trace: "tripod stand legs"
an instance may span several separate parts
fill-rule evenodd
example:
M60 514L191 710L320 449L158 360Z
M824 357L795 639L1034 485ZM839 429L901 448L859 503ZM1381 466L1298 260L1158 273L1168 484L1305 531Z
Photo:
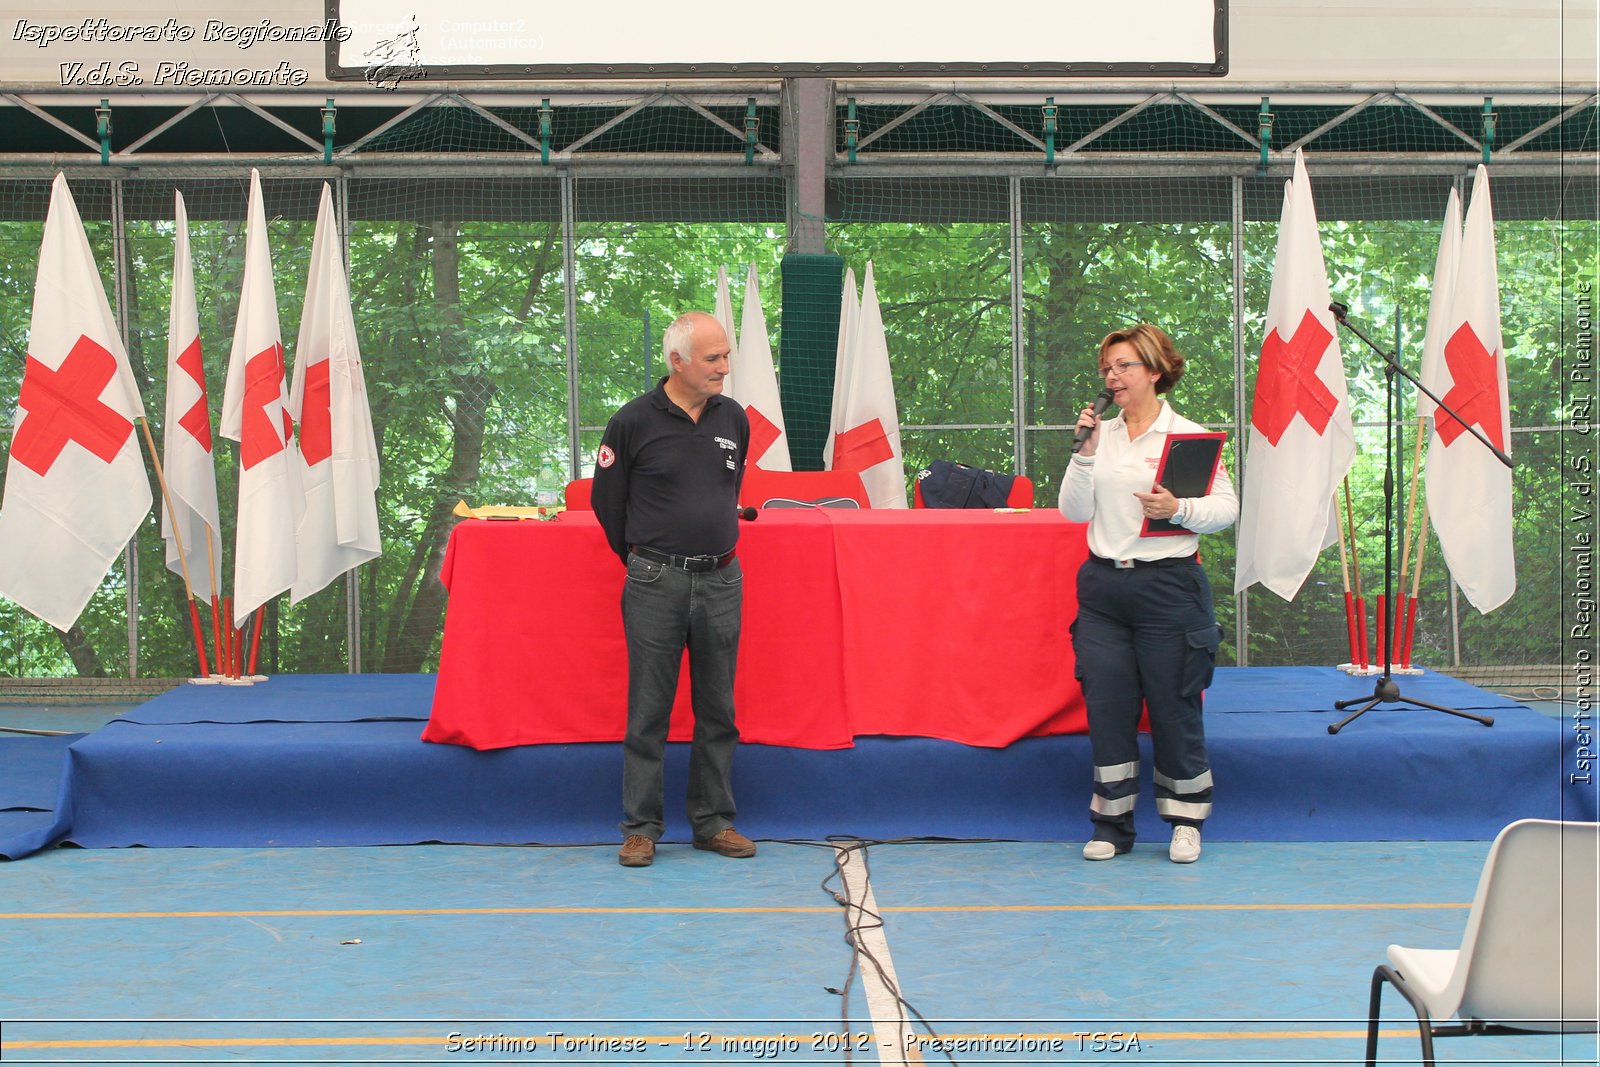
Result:
M1398 685L1391 676L1385 675L1377 680L1373 696L1336 701L1334 706L1338 711L1360 704L1353 713L1337 723L1327 727L1329 734L1337 734L1344 727L1380 703L1402 703L1449 714L1475 721L1485 726L1493 726L1494 717L1476 714L1445 706L1402 696Z

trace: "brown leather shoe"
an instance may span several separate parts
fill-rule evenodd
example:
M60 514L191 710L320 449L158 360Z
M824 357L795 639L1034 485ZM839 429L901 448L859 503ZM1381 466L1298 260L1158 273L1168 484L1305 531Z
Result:
M697 839L692 843L695 849L715 852L728 858L752 858L756 853L756 844L730 826L721 831L708 840Z
M655 842L643 835L634 834L627 836L618 853L618 861L620 865L628 867L644 867L652 864L655 851Z

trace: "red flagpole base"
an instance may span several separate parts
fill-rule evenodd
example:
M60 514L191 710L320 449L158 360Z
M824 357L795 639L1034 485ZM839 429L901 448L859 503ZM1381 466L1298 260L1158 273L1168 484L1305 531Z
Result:
M1373 646L1374 660L1382 657L1384 662L1392 662L1392 657L1387 655L1386 632L1386 625L1387 609L1385 594L1378 594L1375 624L1376 625L1375 638Z
M215 634L215 639L220 666L219 672L226 677L231 677L231 634L232 630L231 619L231 598L224 595L221 599L220 618Z
M1358 664L1363 670L1370 666L1367 644L1367 623L1368 619L1365 598L1357 596L1355 601L1358 626L1357 630L1358 640L1357 644Z
M206 648L197 603L191 596L188 602L199 667L199 678L209 678L210 674L208 669Z
M1407 606L1407 619L1405 629L1401 662L1403 667L1410 668L1413 648L1415 625L1418 609L1418 601L1416 597L1408 597L1409 602Z
M213 593L211 600L211 606L213 625L213 654L215 661L217 674L223 675L227 674L225 654L223 644L223 628L221 619L222 615L217 594Z
M1391 638L1392 648L1391 662L1395 664L1402 664L1402 658L1405 654L1404 641L1406 630L1406 618L1408 597L1403 594L1396 598Z
M258 657L265 604L257 609L255 616L249 664L249 674L254 676L257 672Z
M1349 647L1350 663L1355 666L1358 662L1358 649L1357 626L1353 593L1347 590L1344 594L1345 608Z

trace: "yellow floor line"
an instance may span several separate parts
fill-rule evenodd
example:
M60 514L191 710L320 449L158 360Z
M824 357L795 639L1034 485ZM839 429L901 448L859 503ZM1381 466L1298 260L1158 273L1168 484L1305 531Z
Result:
M837 914L838 906L811 906L689 907L516 907L482 908L219 910L170 911L30 912L0 912L0 920L156 919L419 916L594 915L759 914ZM962 913L1105 912L1442 910L1469 908L1464 902L1436 902L1432 903L1345 903L1303 904L1281 903L1237 904L1070 904L1048 905L907 905L882 907L881 913Z

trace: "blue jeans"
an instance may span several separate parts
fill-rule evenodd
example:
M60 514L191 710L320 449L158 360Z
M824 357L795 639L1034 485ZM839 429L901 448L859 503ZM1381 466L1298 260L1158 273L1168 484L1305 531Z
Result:
M736 812L731 785L731 766L739 736L735 721L733 690L742 612L742 573L737 557L724 567L694 574L630 554L622 601L629 670L627 727L624 744L622 833L658 839L663 833L664 752L684 649L688 649L695 723L690 756L687 793L687 814L694 837L704 841L732 824Z

